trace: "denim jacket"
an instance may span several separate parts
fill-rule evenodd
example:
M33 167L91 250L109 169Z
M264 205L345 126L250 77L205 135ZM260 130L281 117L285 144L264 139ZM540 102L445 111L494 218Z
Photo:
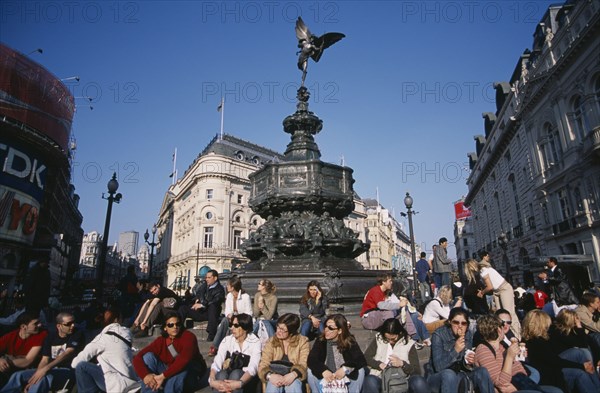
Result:
M437 373L447 369L453 369L454 371L458 371L463 368L466 349L472 349L473 335L471 331L467 330L465 337L465 349L459 353L456 352L454 347L456 340L450 326L445 326L438 329L433 333L431 341L432 341L431 354L429 365L432 372Z

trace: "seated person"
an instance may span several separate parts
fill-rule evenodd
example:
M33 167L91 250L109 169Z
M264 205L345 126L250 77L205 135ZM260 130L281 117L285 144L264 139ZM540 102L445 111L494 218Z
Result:
M298 330L300 326L300 319L296 314L287 313L278 318L275 335L268 341L263 350L259 366L258 374L263 383L266 383L266 393L303 393L303 383L306 379L307 373L307 359L310 348L308 340L305 336L299 334ZM281 374L273 372L270 366L272 361L280 361L283 360L292 363L288 374Z
M142 393L154 392L160 389L170 393L180 393L196 391L200 388L199 380L206 372L206 364L200 353L196 336L185 329L179 316L174 312L166 315L162 328L161 336L139 351L133 359L133 365L137 374L142 380Z
M276 321L278 317L278 299L275 294L276 290L276 286L269 280L263 279L258 283L258 292L255 294L253 306L253 315L255 319L254 329L254 333L257 334L259 329L259 324L263 322L269 337L272 337L274 333Z
M457 393L462 372L469 375L479 393L494 393L494 386L486 369L481 367L474 367L475 355L473 351L468 352L472 347L472 332L468 329L469 323L468 312L461 308L453 308L444 326L437 329L432 336L431 356L428 366L428 376L427 380L432 392L449 393Z
M426 381L421 375L421 368L416 348L415 346L416 342L410 338L398 319L390 318L384 322L380 330L371 341L365 353L365 357L371 372L365 377L363 387L363 392L380 392L382 388L382 383L381 374L389 369L392 372L399 372L405 376L407 382L408 390L414 393L429 393L429 388Z
M598 364L600 360L600 298L596 293L590 292L586 292L582 295L581 304L577 307L575 311L580 320L581 324L585 330L590 348L594 359L594 364Z
M364 355L354 336L350 334L347 318L340 314L336 314L327 317L325 323L325 330L315 342L308 356L308 382L312 392L321 392L323 384L345 384L349 393L361 393L367 363Z
M324 329L324 324L326 315L326 311L328 307L328 299L319 285L318 281L313 280L308 283L306 292L301 299L300 304L300 309L301 325L300 334L307 337L313 333L322 333Z
M393 285L393 278L391 274L382 274L377 277L377 283L367 293L363 301L360 314L362 324L365 329L374 330L379 329L385 320L396 316L399 305L386 303L387 297L391 293Z
M149 289L151 297L144 302L132 326L136 338L146 337L150 327L164 320L164 313L170 309L175 309L180 301L179 297L170 289L162 286L159 282L154 282Z
M483 341L476 347L475 354L475 365L486 368L497 391L504 393L512 393L518 390L536 390L551 393L561 393L560 389L550 386L540 386L528 377L526 369L523 366L516 358L521 349L517 340L515 337L507 348L503 345L504 333L503 325L501 319L495 315L484 315L477 320L477 329L481 336Z
M447 319L451 309L450 305L453 299L452 294L452 290L450 286L445 285L440 288L436 297L429 302L426 307L423 314L423 321L428 331L432 333L438 328L444 325L444 324ZM454 306L457 307L462 307L462 299L459 298Z
M261 344L257 336L253 332L252 316L245 314L239 314L234 316L231 328L232 334L224 338L213 361L210 371L209 383L214 392L220 392L247 393L256 391L256 377L261 356Z
M227 295L225 298L225 318L222 318L217 330L217 332L208 353L209 356L215 356L218 348L224 337L230 333L229 326L234 316L242 313L250 315L252 314L252 303L250 297L242 287L242 282L240 278L234 275L233 277L229 278L227 284Z
M51 331L46 338L42 347L42 358L37 369L29 369L16 372L11 376L9 381L2 391L20 391L24 389L30 393L46 393L51 390L57 390L67 386L67 382L74 382L75 378L75 372L70 366L72 358L83 349L84 341L82 332L75 329L75 320L73 315L69 313L59 313L56 318L56 331Z
M218 278L218 272L213 269L206 273L205 279L193 301L193 305L184 305L179 308L179 314L184 322L188 317L197 322L208 321L207 329L208 333L207 341L213 341L215 337L219 323L219 318L221 313L222 305L225 299L225 291Z
M71 365L75 370L78 393L95 393L99 391L110 392L121 392L125 393L139 391L140 385L132 365L132 339L130 330L120 324L122 317L120 309L115 306L108 306L103 315L103 322L105 326L102 330L72 361ZM97 363L92 363L91 359L96 359Z
M36 366L41 352L43 343L47 335L47 330L41 330L41 324L37 316L24 312L18 316L16 321L17 329L10 332L0 338L0 379L0 386L4 386L10 377L14 372Z

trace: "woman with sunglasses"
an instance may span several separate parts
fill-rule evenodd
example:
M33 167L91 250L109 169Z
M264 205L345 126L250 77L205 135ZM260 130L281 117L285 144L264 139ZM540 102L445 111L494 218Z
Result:
M196 336L185 329L179 316L174 313L168 313L161 328L161 336L156 339L136 354L133 360L135 371L142 380L142 393L149 393L154 392L161 388L166 392L180 393L192 391L199 389L199 378L206 373L206 364L199 350Z
M226 287L228 292L225 301L225 318L222 319L219 325L214 339L209 351L208 356L215 356L218 348L224 337L230 333L229 326L234 316L238 314L252 314L252 305L250 297L242 288L242 282L240 278L236 276L234 276L228 279Z
M363 387L363 392L380 392L382 387L382 381L381 374L388 369L394 369L392 371L401 371L406 377L409 390L414 393L429 393L429 388L426 381L421 375L421 369L417 351L415 346L416 342L409 335L398 319L392 318L385 321L369 345L365 352L365 356L370 371L369 375L365 376Z
M340 381L345 381L349 393L361 393L367 363L365 357L354 336L350 334L347 318L340 314L335 314L326 318L324 332L315 342L308 356L308 381L312 392L321 393L324 384Z
M298 330L300 326L300 319L296 314L286 313L281 316L277 321L276 333L267 343L263 349L259 369L259 377L266 385L266 393L301 393L303 390L302 382L306 380L307 372L307 359L310 348L308 340L305 336L299 334ZM270 367L271 361L282 361L289 361L292 365L288 374L283 375L272 372Z
M269 280L263 279L258 282L258 291L254 298L253 311L253 315L255 319L254 329L254 333L257 334L259 329L259 322L263 322L269 337L272 337L275 331L275 326L278 315L277 309L278 303L278 299L275 294L276 290L276 286Z
M326 311L328 307L328 299L321 288L320 284L316 280L312 280L307 284L306 292L301 299L299 312L302 319L300 333L304 336L308 337L313 332L317 332L322 333L324 329L324 324L326 315ZM311 335L313 339L315 335Z
M432 336L431 357L428 365L427 380L432 392L449 393L457 393L462 376L468 376L480 393L494 393L494 386L486 369L482 367L474 367L475 353L471 349L473 345L473 335L469 328L468 312L462 308L452 308L445 325L437 329Z
M261 345L257 336L252 333L253 328L252 317L247 314L239 314L234 316L230 328L232 334L224 338L219 347L210 370L209 383L214 392L231 392L235 393L252 392L256 390L256 377L261 356Z

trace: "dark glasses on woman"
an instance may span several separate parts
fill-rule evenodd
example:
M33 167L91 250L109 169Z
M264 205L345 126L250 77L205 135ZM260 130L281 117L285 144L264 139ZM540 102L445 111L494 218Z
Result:
M462 321L452 320L451 323L456 326L468 326L468 322L466 321Z
M180 323L168 323L165 325L169 328L177 327L181 327L183 325Z
M234 323L230 326L233 328L238 328L242 326L238 323Z

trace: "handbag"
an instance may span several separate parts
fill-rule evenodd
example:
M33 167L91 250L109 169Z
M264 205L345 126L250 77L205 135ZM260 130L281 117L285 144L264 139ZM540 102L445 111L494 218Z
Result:
M222 367L230 371L241 369L248 366L250 359L250 355L245 354L238 351L233 352L232 354L228 351L226 355L226 359Z
M344 378L340 380L336 379L327 383L324 379L321 383L323 384L322 389L322 393L348 393L348 388L346 384L347 377Z
M290 373L293 366L293 363L292 363L288 361L280 360L276 360L278 361L271 361L269 367L270 371L275 374L282 375L286 375Z

